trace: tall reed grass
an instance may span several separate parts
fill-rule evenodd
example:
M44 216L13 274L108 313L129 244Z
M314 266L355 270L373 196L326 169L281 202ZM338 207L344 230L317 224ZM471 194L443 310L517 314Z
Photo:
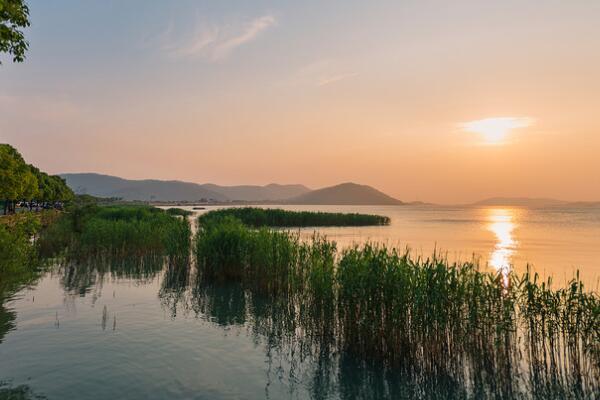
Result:
M78 260L96 258L121 258L167 257L174 260L178 259L185 260L189 257L191 230L187 219L171 215L160 209L143 206L98 206L92 205L78 208L64 214L62 218L45 231L39 241L40 252L47 256L66 255L70 258Z
M201 223L205 223L210 220L219 219L225 217L233 217L238 219L247 226L256 227L308 227L331 226L357 226L388 225L390 221L389 217L376 215L353 213L340 213L297 211L291 211L280 209L268 209L248 207L235 207L216 210L205 213L198 218Z
M454 381L474 380L494 389L499 397L510 397L510 380L523 363L527 365L533 382L551 383L589 394L600 384L600 299L597 293L586 291L577 276L566 288L553 288L550 281L543 282L533 273L503 275L481 270L475 263L451 263L439 257L419 258L382 246L367 244L337 252L335 243L318 236L303 242L295 233L249 228L233 217L202 221L195 239L195 251L200 279L210 284L235 283L249 292L256 327L282 340L300 335L309 341L309 346L324 349L336 348L347 357L401 370L408 376L446 378ZM259 298L272 299L267 308L260 305Z

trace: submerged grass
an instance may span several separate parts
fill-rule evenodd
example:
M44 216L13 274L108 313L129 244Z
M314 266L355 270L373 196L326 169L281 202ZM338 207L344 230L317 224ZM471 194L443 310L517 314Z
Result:
M553 289L550 281L543 282L533 273L503 275L482 271L473 263L451 263L441 258L417 259L396 250L371 244L349 248L337 254L335 243L317 236L310 241L301 241L296 233L250 228L234 218L203 220L194 243L199 274L204 282L235 282L255 296L270 298L279 304L279 320L285 320L291 336L303 332L311 341L311 346L335 345L343 353L354 358L404 370L407 375L446 377L455 381L475 380L497 389L500 397L510 397L510 385L498 386L495 380L509 381L524 359L532 379L542 377L543 385L573 388L574 393L589 393L600 385L600 299L597 293L585 291L582 283L577 276L566 288ZM274 316L264 319L270 327Z
M308 227L331 226L361 226L388 225L390 221L389 217L376 215L353 213L336 213L320 212L298 211L291 211L279 209L267 209L248 207L237 208L235 207L211 211L200 216L198 220L202 223L226 217L233 217L238 219L247 226L256 227Z

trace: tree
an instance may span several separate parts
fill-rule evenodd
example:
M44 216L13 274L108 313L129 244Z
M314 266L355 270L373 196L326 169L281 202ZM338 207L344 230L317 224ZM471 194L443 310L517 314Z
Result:
M29 26L29 9L23 0L0 0L0 53L7 53L12 56L13 62L22 62L25 58L25 53L29 46L21 29Z
M26 162L18 151L8 144L0 144L0 201L4 201L4 214L8 211L14 211L14 205L16 201L21 200L44 202L49 203L69 201L73 199L74 195L72 191L67 185L65 180L59 176L51 176Z
M17 172L19 165L19 159L15 155L11 146L2 144L0 147L0 197L4 202L4 213L6 214L9 205L9 201L17 198L19 194L20 181Z

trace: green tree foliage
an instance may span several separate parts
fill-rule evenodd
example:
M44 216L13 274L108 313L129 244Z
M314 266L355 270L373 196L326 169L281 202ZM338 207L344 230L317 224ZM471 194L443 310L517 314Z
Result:
M21 29L29 26L29 9L23 0L0 0L0 53L7 53L12 56L13 62L22 62L25 57L25 53L29 46Z
M7 144L0 144L0 200L4 201L4 211L13 210L15 202L20 200L50 203L69 201L74 197L73 193L64 180L58 176L51 176L41 171L37 168L31 165L27 164L19 152L14 148Z

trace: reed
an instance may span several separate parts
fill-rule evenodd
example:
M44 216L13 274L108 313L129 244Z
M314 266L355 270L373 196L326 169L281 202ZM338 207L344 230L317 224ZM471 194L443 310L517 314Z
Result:
M308 338L310 346L327 347L333 343L344 354L354 359L375 362L386 367L403 369L405 373L434 377L446 376L451 380L476 379L494 388L494 379L511 379L513 368L524 359L533 370L530 376L536 376L535 367L555 373L545 383L557 378L565 388L573 384L587 385L587 392L598 383L600 372L600 299L597 293L585 291L578 276L565 288L554 289L550 282L540 282L537 276L528 272L521 276L512 273L507 276L481 270L475 263L452 263L436 256L424 259L371 243L337 252L335 243L318 236L306 241L300 240L297 233L275 230L249 228L234 217L206 221L201 225L194 243L199 275L208 284L234 282L250 292L257 327L267 332L275 330L281 340L297 335ZM260 297L273 299L268 309L260 306ZM276 321L283 321L284 326L272 326ZM581 374L591 377L585 384Z
M194 213L193 212L179 208L170 208L166 210L166 213L170 215L175 216L187 217L192 215Z
M246 225L253 227L311 227L334 226L367 226L388 225L390 221L389 217L383 216L366 214L350 213L339 213L296 211L291 211L279 209L267 209L248 207L239 208L235 207L211 211L200 216L199 222L204 223L210 220L219 219L227 216L236 218Z
M144 206L100 206L92 205L74 209L64 214L62 218L46 230L38 243L42 253L47 256L66 255L70 258L80 260L88 258L97 258L158 257L165 256L171 259L187 259L189 255L191 230L187 220L171 215L160 209Z

